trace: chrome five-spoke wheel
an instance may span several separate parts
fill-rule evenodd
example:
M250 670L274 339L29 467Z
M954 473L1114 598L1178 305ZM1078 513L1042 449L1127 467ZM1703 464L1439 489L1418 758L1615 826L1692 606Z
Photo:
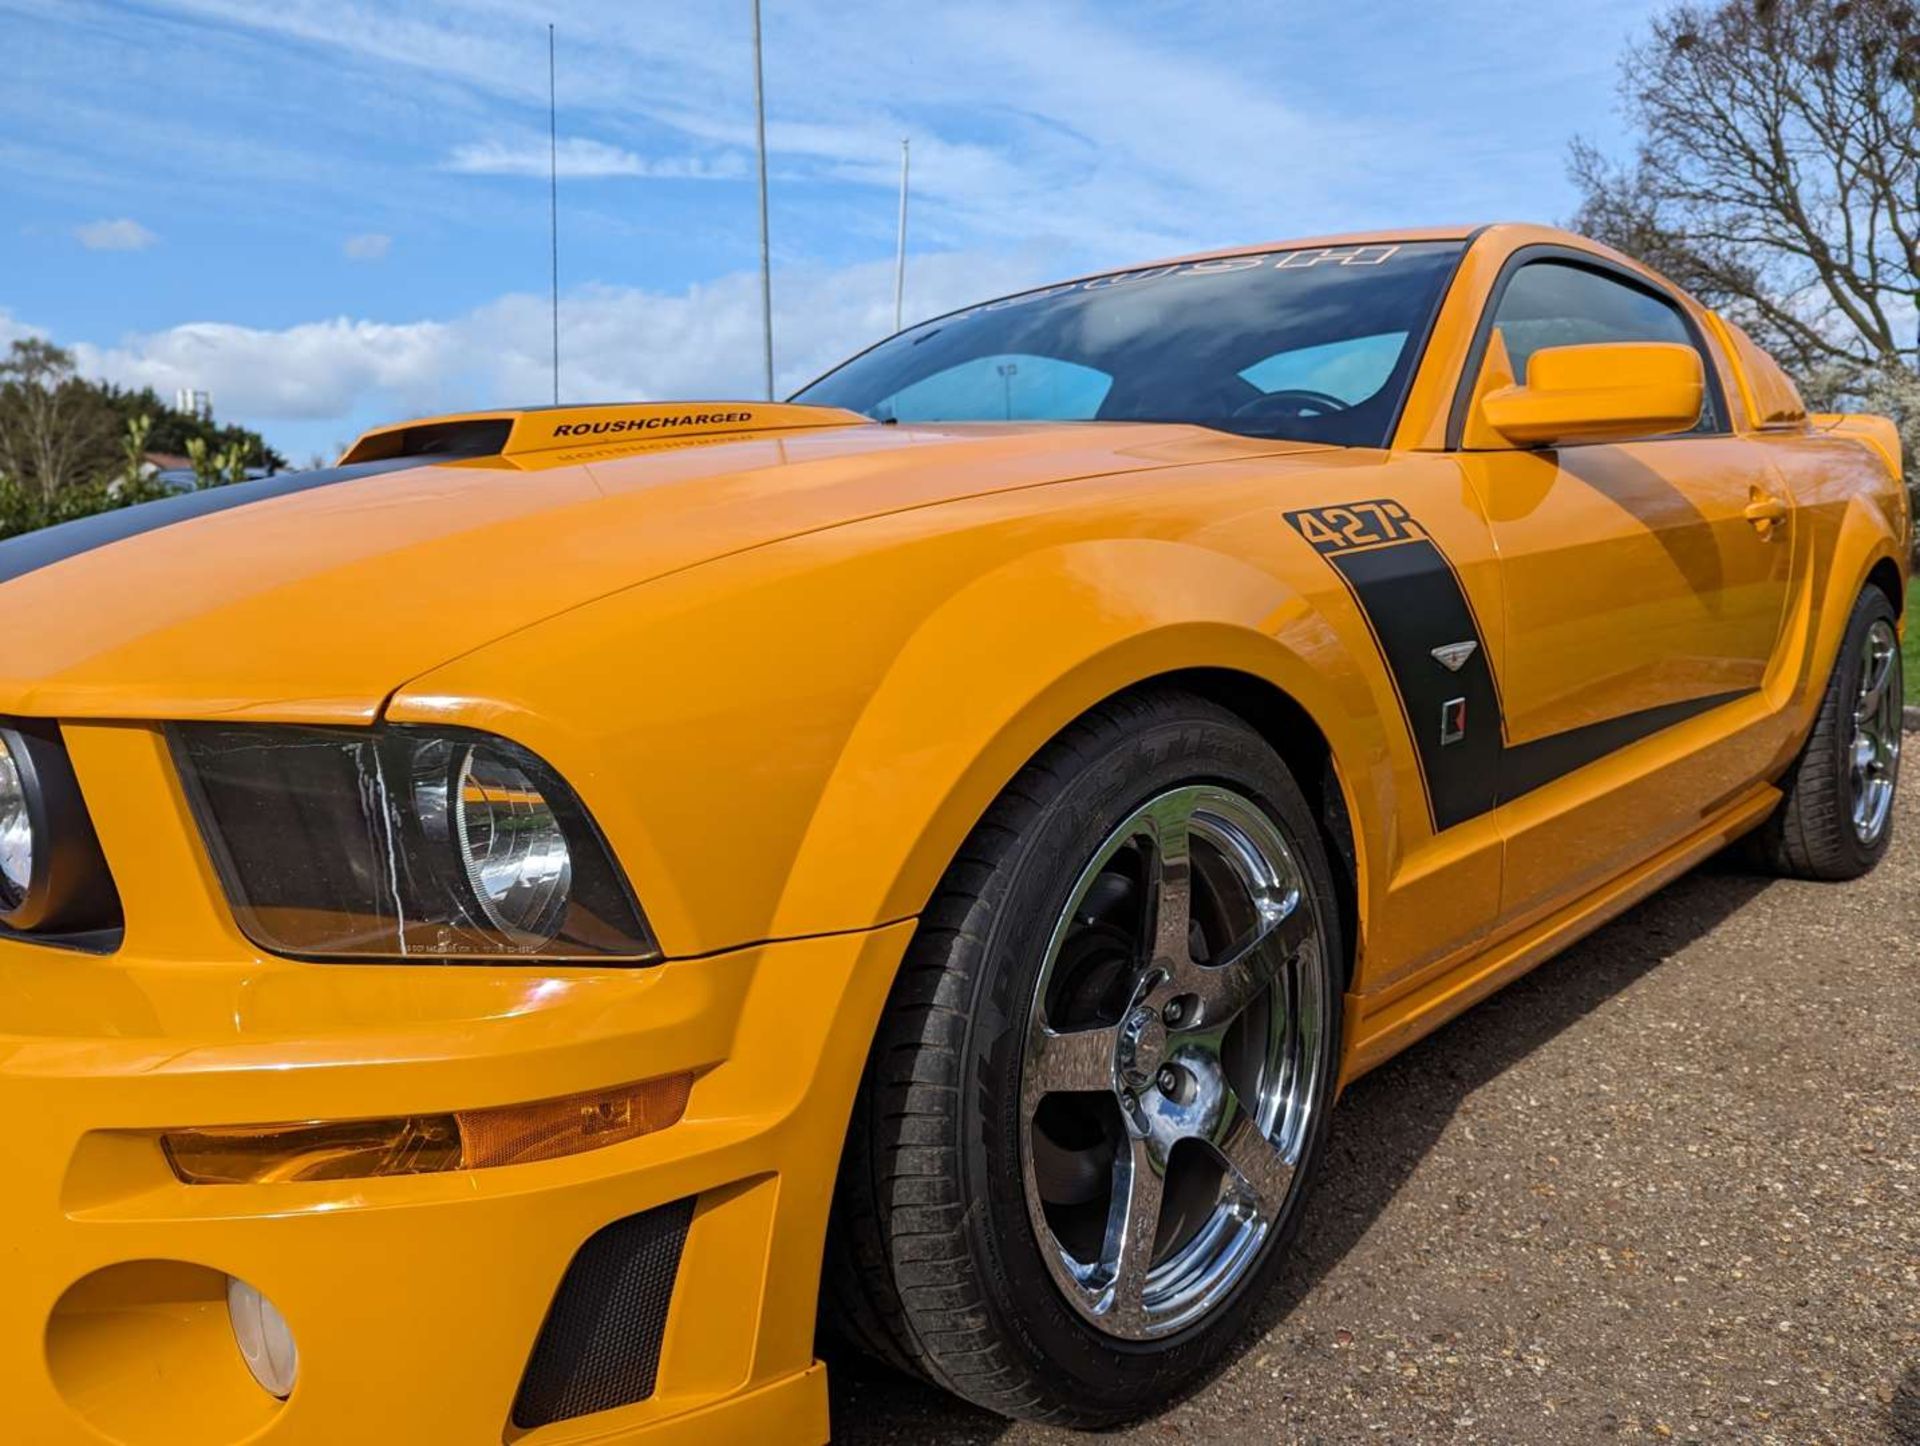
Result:
M1866 632L1861 649L1858 687L1852 715L1853 732L1848 755L1851 815L1854 831L1862 844L1874 844L1885 830L1892 807L1901 745L1902 715L1901 663L1899 644L1892 625L1883 618L1875 618Z
M1243 1280L1290 1203L1326 1073L1328 986L1313 898L1281 833L1256 803L1226 788L1195 784L1160 793L1115 828L1082 872L1053 928L1029 1010L1020 1088L1021 1165L1029 1214L1053 1280L1080 1315L1104 1334L1135 1341L1169 1335L1201 1318Z
M1167 685L1113 698L1058 736L1010 782L966 841L923 913L896 979L847 1136L826 1266L835 1329L872 1353L1002 1413L1093 1429L1139 1418L1189 1391L1236 1346L1283 1262L1325 1155L1343 1022L1347 901L1326 844L1343 836L1331 778L1309 754L1313 794L1265 738L1219 702Z

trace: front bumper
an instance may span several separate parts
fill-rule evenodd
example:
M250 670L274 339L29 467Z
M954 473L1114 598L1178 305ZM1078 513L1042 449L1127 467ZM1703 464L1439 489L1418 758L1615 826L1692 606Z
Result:
M0 940L0 1280L0 1388L9 1439L43 1444L118 1440L132 1446L321 1442L816 1442L826 1439L825 1380L811 1353L820 1248L845 1120L873 1026L912 926L904 924L632 970L318 965L254 958L230 964L178 958L96 958ZM485 1170L336 1182L187 1186L175 1180L156 1144L159 1129L436 1112L537 1100L685 1070L699 1072L684 1119L656 1134L569 1158ZM556 1288L579 1245L608 1223L690 1196L696 1203L671 1300L656 1389L648 1400L520 1432L509 1421L516 1390ZM285 1313L301 1351L298 1384L284 1404L262 1392L241 1364L217 1289L227 1273L250 1281Z

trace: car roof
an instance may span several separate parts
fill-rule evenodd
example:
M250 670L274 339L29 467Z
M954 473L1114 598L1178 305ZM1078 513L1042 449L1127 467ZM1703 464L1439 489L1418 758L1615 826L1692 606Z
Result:
M1242 255L1281 251L1436 241L1465 241L1487 227L1478 223L1452 226L1406 227L1347 232L1299 238L1290 238L1230 246L1163 258L1125 269L1141 269Z
M1534 222L1495 221L1436 226L1384 228L1234 245L1131 263L1106 266L1010 294L1017 295L1098 278L1230 257L1314 249L1445 241L1470 242L1491 231L1521 231L1529 241L1559 244L1615 260L1650 275L1657 275L1642 263L1592 239L1563 228Z
M1443 241L1471 241L1488 231L1499 229L1523 230L1540 241L1551 241L1613 257L1618 253L1578 234L1540 223L1500 221L1419 227L1383 228L1240 244L1148 260L1107 266L1025 290L1042 290L1051 285L1068 285L1094 278L1230 257L1312 249Z

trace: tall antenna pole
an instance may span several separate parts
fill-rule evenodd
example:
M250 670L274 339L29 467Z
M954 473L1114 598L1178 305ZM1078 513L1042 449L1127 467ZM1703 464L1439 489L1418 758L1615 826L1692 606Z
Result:
M753 48L756 125L758 156L758 181L765 396L770 401L774 399L774 358L769 226L768 181L760 0L752 0Z
M556 85L554 24L549 23L550 131L550 242L552 341L552 401L557 406L560 400L560 367L558 293L557 155L557 89Z
M901 138L902 153L895 286L895 313L894 320L896 333L902 329L905 279L909 175L909 139Z

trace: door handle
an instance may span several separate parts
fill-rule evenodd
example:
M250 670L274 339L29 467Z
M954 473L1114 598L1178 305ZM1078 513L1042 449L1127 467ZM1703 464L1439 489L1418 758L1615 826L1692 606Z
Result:
M1749 523L1753 524L1763 537L1769 536L1776 525L1785 521L1789 514L1789 507L1783 500L1757 488L1752 488L1750 502L1744 509L1744 516Z

